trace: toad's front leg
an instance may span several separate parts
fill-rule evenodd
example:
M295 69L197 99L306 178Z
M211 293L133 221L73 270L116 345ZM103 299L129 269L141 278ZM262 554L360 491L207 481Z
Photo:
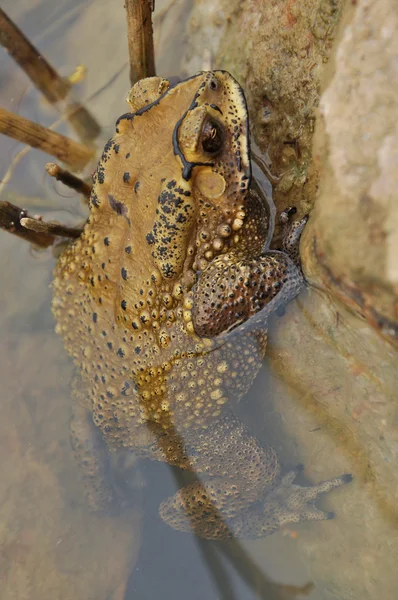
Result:
M193 319L195 331L199 336L214 338L222 333L226 333L245 323L247 328L257 329L259 325L263 327L269 315L286 304L298 294L304 282L299 259L299 244L302 231L308 219L307 217L291 223L291 217L295 212L295 208L287 208L279 217L283 227L283 251L273 250L254 256L245 248L231 251L215 258L201 274L193 293Z

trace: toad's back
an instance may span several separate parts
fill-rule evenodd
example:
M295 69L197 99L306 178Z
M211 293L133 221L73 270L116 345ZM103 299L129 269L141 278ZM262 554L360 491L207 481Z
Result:
M231 93L235 83L230 76L219 76L210 109L206 92L212 81L212 74L201 74L168 91L166 81L155 78L138 87L129 101L134 111L119 119L115 137L107 143L96 171L90 203L90 215L81 237L67 248L59 259L55 274L53 306L57 327L86 384L94 420L110 443L134 448L148 443L147 422L167 430L181 423L184 429L200 428L219 416L228 396L241 397L258 368L259 350L265 346L265 334L243 341L239 350L228 342L228 347L196 334L192 323L192 287L199 271L218 253L224 253L236 243L239 226L233 224L242 213L242 198L247 189L247 160L244 155L246 140L246 112L242 114L242 98ZM206 127L203 106L223 119L223 141L228 147L225 158L218 157L218 168L209 168L209 156L196 156L199 130ZM179 122L181 143L176 150L176 126ZM214 195L214 203L209 202L203 191ZM234 169L234 161L239 159L241 172ZM185 154L182 159L178 150L185 145ZM191 176L194 164L199 176ZM235 139L227 133L232 125ZM212 140L218 131L211 129ZM239 141L240 129L245 138ZM237 158L235 146L241 149Z

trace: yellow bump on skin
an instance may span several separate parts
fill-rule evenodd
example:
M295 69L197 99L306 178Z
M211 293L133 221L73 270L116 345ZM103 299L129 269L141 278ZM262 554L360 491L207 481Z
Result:
M184 300L184 305L183 305L186 310L191 310L193 307L193 298L191 297L186 297Z
M226 372L228 369L228 365L226 361L222 361L222 362L218 364L217 368L217 372L221 374Z
M160 271L153 271L151 274L151 279L155 285L159 285L161 281L161 276L159 272Z
M220 197L224 193L226 185L225 179L221 174L213 172L211 169L201 169L196 178L195 183L198 189L202 195L210 199L214 200Z
M163 296L163 303L166 307L167 308L171 308L171 307L173 304L173 300L172 296L168 293L165 293Z
M221 239L219 238L215 238L215 239L213 242L213 247L215 251L219 251L222 250L223 246L223 243Z
M180 299L183 293L183 288L181 284L180 283L176 283L173 288L173 290L172 294L174 298L179 299Z
M86 346L83 350L82 354L86 359L90 359L92 355L92 350L90 346Z
M231 227L227 224L223 224L219 226L217 230L218 233L222 238L226 238L230 236L231 234Z
M140 313L140 319L142 323L146 324L150 322L150 316L148 312L146 311L144 311Z
M241 219L235 218L232 224L232 229L235 231L237 231L241 229L243 225L243 220Z
M222 391L219 389L214 389L210 394L210 398L213 400L217 400L221 398L222 396Z
M207 260L211 260L213 257L214 256L212 251L210 250L208 250L207 252L206 250L205 257Z
M189 321L186 325L186 332L191 335L192 335L196 332L194 330L194 326L192 322L193 321Z
M187 310L183 311L183 318L185 323L188 323L191 319L191 311Z

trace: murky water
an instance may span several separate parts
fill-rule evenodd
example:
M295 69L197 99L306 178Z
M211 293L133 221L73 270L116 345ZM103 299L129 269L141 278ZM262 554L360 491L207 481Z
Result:
M306 481L320 481L347 471L354 473L354 483L333 493L319 504L325 509L337 512L335 521L285 526L282 531L261 540L232 544L203 542L190 535L173 531L158 518L158 503L177 489L176 475L166 465L142 462L132 480L133 508L123 516L105 517L89 513L68 440L72 367L56 334L50 310L52 271L55 261L51 251L37 252L4 232L0 237L0 270L2 277L0 308L2 415L0 422L0 453L3 465L0 486L0 568L3 599L130 598L216 599L293 598L305 595L312 600L396 598L398 451L396 392L398 384L396 353L363 323L316 290L307 290L287 310L285 315L272 320L267 360L247 399L238 406L238 413L262 442L276 448L285 468L304 462ZM75 90L103 126L102 141L112 135L115 118L126 110L124 99L128 90L127 46L122 2L109 13L109 2L72 0L13 2L6 0L2 6L64 76L82 62L88 67L88 76ZM21 145L2 136L0 140L0 196L51 219L74 224L85 215L79 196L46 176L44 166L49 158L32 150L20 158ZM60 116L42 102L28 80L3 52L0 64L1 102L6 108L50 127ZM189 2L158 2L155 22L159 73L176 75L185 22L189 14ZM69 133L65 122L57 130ZM179 16L171 27L172 11Z

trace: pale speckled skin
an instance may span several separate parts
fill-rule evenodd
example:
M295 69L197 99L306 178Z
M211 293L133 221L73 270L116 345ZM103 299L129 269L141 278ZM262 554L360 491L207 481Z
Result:
M267 232L266 210L258 196L249 190L251 176L246 103L241 88L227 72L202 72L170 89L167 81L156 77L136 83L128 99L132 111L118 120L116 134L106 146L95 175L89 217L80 238L68 246L59 259L55 272L53 309L58 329L81 374L75 385L75 403L71 438L86 478L90 504L99 509L112 502L112 490L106 482L106 443L109 449L133 451L137 456L159 460L200 473L206 484L192 483L161 505L161 516L173 526L181 530L191 529L205 538L236 536L256 537L271 533L284 522L328 517L310 504L318 494L344 483L343 477L309 488L299 488L280 478L278 459L273 449L264 449L226 406L239 400L247 391L259 369L266 347L266 320L269 313L297 294L303 279L294 262L302 221L289 239L291 254L264 249Z

